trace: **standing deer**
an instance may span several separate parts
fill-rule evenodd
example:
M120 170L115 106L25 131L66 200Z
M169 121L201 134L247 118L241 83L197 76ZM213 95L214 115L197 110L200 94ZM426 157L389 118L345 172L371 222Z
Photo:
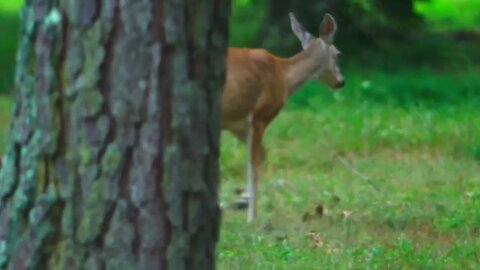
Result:
M320 26L320 34L318 38L309 33L295 17L293 13L289 13L292 30L301 43L304 50L290 58L280 58L263 49L250 49L232 48L228 49L227 66L227 77L221 100L222 129L228 130L236 137L247 145L248 160L247 169L248 178L246 195L243 196L244 203L248 204L248 222L253 224L256 214L257 188L261 165L264 160L265 153L262 143L263 136L267 126L277 115L287 101L288 97L310 79L318 79L332 88L340 88L344 86L345 82L337 64L339 52L333 44L334 38L337 28L335 20L330 14L326 14Z

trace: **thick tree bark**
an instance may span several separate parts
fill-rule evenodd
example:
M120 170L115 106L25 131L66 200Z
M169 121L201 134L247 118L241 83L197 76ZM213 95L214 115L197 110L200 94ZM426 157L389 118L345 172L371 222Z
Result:
M0 175L0 269L213 269L220 214L218 199L219 173L219 97L224 78L224 60L227 43L229 0L58 0L26 1L22 14L21 40L17 61L15 106L10 139Z

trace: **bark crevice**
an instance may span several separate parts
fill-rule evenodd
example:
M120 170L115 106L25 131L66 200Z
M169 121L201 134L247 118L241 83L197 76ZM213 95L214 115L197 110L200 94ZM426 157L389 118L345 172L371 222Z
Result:
M65 95L66 78L65 69L65 65L67 53L67 49L69 44L69 31L70 27L69 23L67 19L62 19L62 30L61 47L58 59L56 68L56 72L58 95L59 95L56 101L56 106L58 109L59 126L58 139L56 153L52 154L54 159L60 156L65 154L69 129L67 127L67 119L70 117L66 115L65 105L64 105L66 96Z
M105 55L102 64L100 65L100 69L102 73L99 84L100 88L100 92L104 99L103 105L100 114L107 115L110 123L105 142L104 147L101 148L98 156L101 158L104 154L106 150L108 145L114 141L116 137L116 120L111 110L110 103L111 79L111 70L114 57L116 41L120 32L122 27L122 23L120 17L120 9L117 5L112 12L114 12L112 22L112 29L111 29L104 47Z

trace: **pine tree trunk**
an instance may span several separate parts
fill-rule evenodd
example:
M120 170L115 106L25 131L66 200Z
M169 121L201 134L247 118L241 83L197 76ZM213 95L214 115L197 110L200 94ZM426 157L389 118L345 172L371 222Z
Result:
M220 214L218 198L219 176L219 97L224 78L224 62L228 30L229 0L40 0L36 1L26 0L22 15L21 39L17 61L15 107L8 148L0 174L0 269L215 269L215 248L219 230Z

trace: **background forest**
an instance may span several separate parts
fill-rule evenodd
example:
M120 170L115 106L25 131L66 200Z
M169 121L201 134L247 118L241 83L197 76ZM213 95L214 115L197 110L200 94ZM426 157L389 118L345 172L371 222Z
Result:
M228 134L222 136L222 201L226 206L224 213L218 253L218 269L480 269L480 4L478 0L232 0L230 44L237 47L263 47L280 56L289 56L300 50L300 45L291 31L287 13L292 10L312 33L316 33L323 14L327 11L336 17L339 29L335 44L341 51L340 64L347 81L346 89L334 93L318 82L311 82L292 97L285 109L268 130L265 140L268 156L260 187L259 218L256 226L246 226L244 212L232 210L228 206L235 200L237 189L245 184L245 148ZM20 0L1 0L0 8L0 150L4 149L12 107L16 49L18 40Z

